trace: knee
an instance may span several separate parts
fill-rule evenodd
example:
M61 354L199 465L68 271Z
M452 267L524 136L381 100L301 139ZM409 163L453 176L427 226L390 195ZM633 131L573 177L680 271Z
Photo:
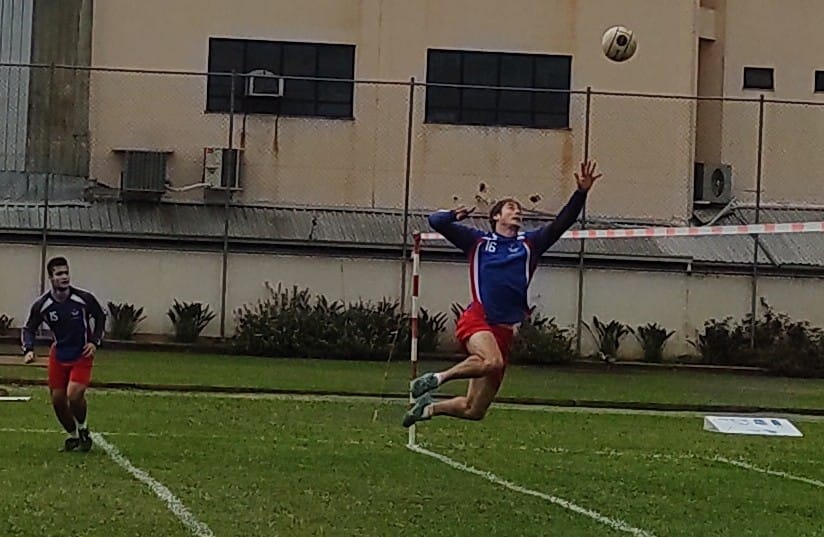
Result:
M82 402L84 398L84 390L73 390L69 391L67 397L70 404L76 404Z
M56 407L61 406L59 407L66 406L68 402L67 393L62 391L60 392L52 392L51 397L52 405Z
M463 414L466 419L476 421L482 420L485 416L487 411L486 407L481 406L469 399L467 399L464 406L463 410Z
M498 375L503 373L504 367L504 363L501 357L495 357L493 358L483 358L484 365L483 368L483 376Z

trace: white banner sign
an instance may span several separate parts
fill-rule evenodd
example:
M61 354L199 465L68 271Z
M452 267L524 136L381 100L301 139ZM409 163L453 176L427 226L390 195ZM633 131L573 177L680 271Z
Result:
M761 417L719 416L704 416L704 430L721 433L732 434L776 436L802 437L803 435L789 420L781 418Z

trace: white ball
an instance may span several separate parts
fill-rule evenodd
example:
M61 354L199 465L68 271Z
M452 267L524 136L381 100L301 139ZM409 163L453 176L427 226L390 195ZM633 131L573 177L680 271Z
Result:
M636 51L637 47L637 41L633 32L624 26L613 26L605 31L602 37L602 45L603 51L607 58L617 62L622 62L632 57Z

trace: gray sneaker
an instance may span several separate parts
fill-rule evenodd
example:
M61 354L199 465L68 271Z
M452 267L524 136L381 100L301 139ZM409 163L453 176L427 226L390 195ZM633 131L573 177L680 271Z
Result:
M410 389L412 397L416 399L426 393L436 389L439 385L438 380L434 373L426 373L413 380L410 384Z
M403 421L403 426L407 428L417 422L431 419L431 417L423 417L424 409L433 402L431 394L425 394L417 399L411 409L405 413Z

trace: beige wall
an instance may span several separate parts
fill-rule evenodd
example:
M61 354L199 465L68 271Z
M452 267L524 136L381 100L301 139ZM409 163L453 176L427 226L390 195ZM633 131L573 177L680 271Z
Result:
M315 0L304 2L245 1L227 10L225 4L177 0L171 10L167 2L112 0L95 4L93 65L205 71L209 36L347 43L355 44L357 79L424 80L427 47L573 55L572 88L688 94L695 92L695 0L623 0L521 0L509 6L504 17L500 1L405 2L398 0ZM406 142L407 87L356 86L354 122L288 118L248 117L245 140L247 170L243 200L334 205L402 207ZM471 201L482 180L499 192L525 197L540 192L539 209L556 211L572 189L572 171L583 154L584 97L573 98L570 130L548 130L422 125L424 91L416 92L412 205L431 208L452 204L453 196ZM642 102L602 98L593 108L592 151L610 177L592 201L592 213L681 222L688 214L693 148L691 104L654 101ZM92 174L104 183L117 184L120 169L112 148L140 147L171 150L170 177L178 187L199 182L203 146L225 144L228 133L225 116L204 113L205 81L198 78L97 73L92 80ZM600 34L617 21L631 27L642 37L637 58L620 65L607 62L600 50ZM675 158L650 158L674 149ZM234 140L241 140L239 126Z
M668 357L694 353L686 339L694 340L706 320L730 316L740 320L750 309L751 278L744 276L713 276L682 273L587 269L585 273L583 319L590 324L594 315L606 323L614 319L635 327L652 321L677 332L666 349ZM53 247L47 255L66 255L70 261L74 285L93 291L102 302L127 302L144 307L147 318L138 329L140 333L169 334L174 330L166 314L174 299L207 303L216 313L220 308L221 254L215 253L177 252L165 250L144 250ZM236 309L266 296L265 283L297 286L339 301L398 299L400 271L399 261L331 256L312 256L233 254L229 258L228 285L227 334L233 334ZM0 253L0 278L7 283L0 291L0 312L15 317L15 327L23 324L29 306L38 295L38 270L20 271L19 266L39 267L39 247L3 244ZM469 303L468 269L465 263L423 261L421 272L421 306L432 312L445 312L449 318L447 344L453 344L451 305ZM760 278L759 292L774 308L798 320L808 320L815 326L824 326L824 311L818 306L824 299L824 284L818 279ZM573 328L576 319L578 270L574 268L539 268L530 290L530 302L537 305L541 314L555 318L559 326ZM629 358L637 357L640 350L631 335L624 340L620 355ZM206 336L219 336L219 316L203 331ZM583 351L590 352L594 349L591 337L584 328Z
M816 0L726 0L724 48L724 87L726 96L756 99L763 93L767 99L810 101L824 103L824 93L813 93L814 71L824 69L820 51L824 45L824 35L819 31L818 22L824 19L824 3ZM824 183L821 179L824 157L820 149L824 136L824 106L810 106L767 104L764 124L763 199L767 201L824 204ZM725 108L723 160L733 165L736 180L735 193L739 199L752 200L754 196L758 113L757 104L726 104ZM774 68L775 91L743 90L743 70L745 66Z

